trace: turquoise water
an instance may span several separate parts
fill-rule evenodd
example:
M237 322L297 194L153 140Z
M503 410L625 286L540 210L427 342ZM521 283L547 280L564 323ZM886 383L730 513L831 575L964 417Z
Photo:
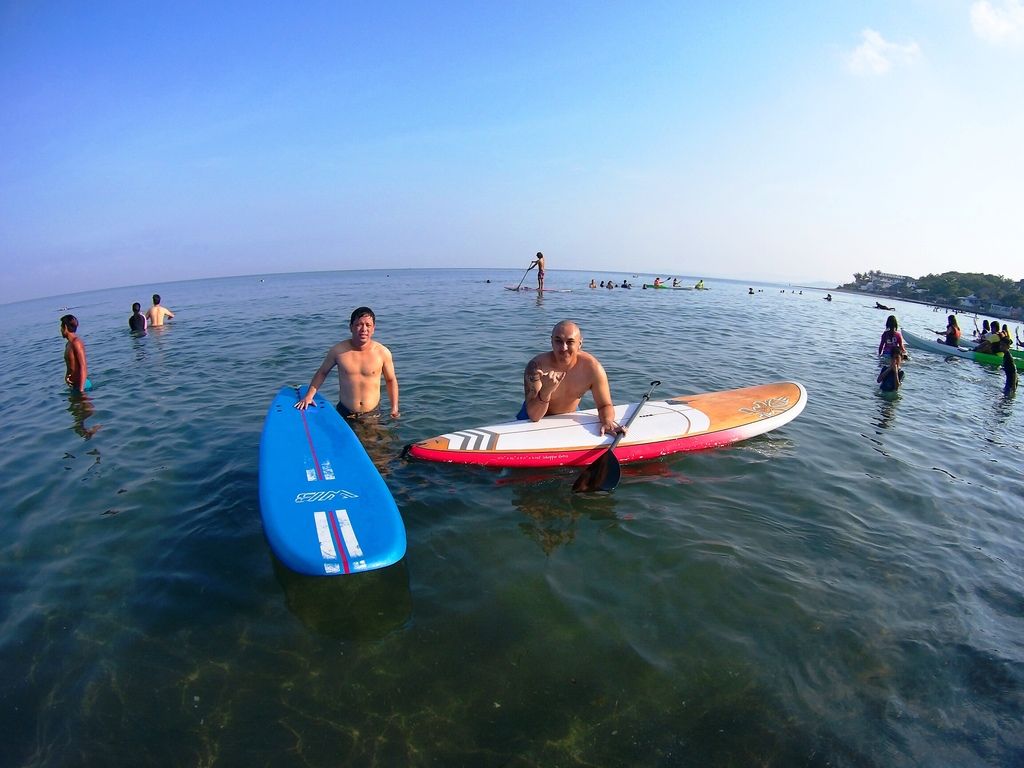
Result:
M504 290L522 271L421 271L272 275L118 289L0 306L3 511L0 541L0 765L607 766L746 765L1008 765L1024 761L1024 578L1022 572L1024 402L1002 394L1003 374L975 363L913 352L902 393L889 400L876 392L874 353L887 313L871 309L874 298L768 288L750 297L745 284L708 280L709 292L588 290L590 274L550 271L547 284L575 290L541 297ZM616 401L635 401L657 377L664 397L794 378L808 387L809 406L791 425L737 446L630 468L610 497L573 496L574 472L502 471L406 462L401 446L442 432L504 420L519 408L525 360L546 348L551 325L567 316L581 323L587 348L606 364ZM402 564L383 571L332 579L299 578L276 565L262 536L257 493L257 454L263 415L280 385L307 383L329 345L344 337L350 309L365 302L378 312L377 339L392 348L401 385L402 418L362 433L404 516L410 546ZM65 305L79 317L95 388L86 403L68 398L57 322ZM157 290L178 318L138 340L126 331L130 305ZM908 329L943 328L944 315L900 302L897 313Z

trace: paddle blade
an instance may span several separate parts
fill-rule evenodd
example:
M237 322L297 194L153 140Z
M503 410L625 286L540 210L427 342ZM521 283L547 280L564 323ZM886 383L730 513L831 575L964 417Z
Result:
M599 491L610 492L618 485L621 475L620 463L612 450L608 450L600 457L585 468L577 478L572 487L573 492L590 492Z

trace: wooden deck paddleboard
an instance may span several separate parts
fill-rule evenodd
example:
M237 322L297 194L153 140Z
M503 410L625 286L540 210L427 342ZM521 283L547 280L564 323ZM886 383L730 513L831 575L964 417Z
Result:
M646 402L627 434L615 449L615 455L621 463L650 460L680 452L718 447L759 435L784 425L801 413L807 401L806 389L797 382L779 382L744 388ZM612 443L612 436L599 434L599 421L596 408L567 414L546 417L537 422L515 421L445 434L410 445L406 453L414 458L431 461L509 467L545 467L587 465ZM615 406L615 419L622 423L639 405L631 404Z
M332 405L318 393L309 408L301 411L293 407L306 388L282 387L270 405L264 425L260 445L259 474L260 506L265 534L273 552L290 569L306 575L338 575L381 568L398 562L406 552L406 536L403 522L392 495L356 435Z

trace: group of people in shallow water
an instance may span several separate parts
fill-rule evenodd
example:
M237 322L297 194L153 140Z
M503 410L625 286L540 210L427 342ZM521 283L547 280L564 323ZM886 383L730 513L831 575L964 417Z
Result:
M517 418L536 421L545 416L575 411L586 392L592 394L599 415L601 434L626 431L614 420L614 408L606 373L598 359L583 350L583 334L575 322L564 320L554 326L551 335L551 349L532 358L523 373L524 401ZM351 312L348 338L331 347L313 376L305 394L294 406L301 411L309 406L332 370L337 366L339 393L337 410L342 417L354 421L379 419L381 408L381 381L385 384L389 399L391 418L399 418L399 385L391 350L373 339L377 318L371 308L362 305ZM84 344L77 334L79 322L72 314L61 317L61 333L65 340L66 382L77 395L91 389ZM128 324L132 334L143 335L149 327L162 325L175 314L161 305L161 297L154 293L152 307L143 315L140 303L134 302ZM543 291L544 255L539 252L527 271L538 268L538 289ZM606 287L616 287L610 280ZM631 287L625 280L622 287Z
M65 341L64 359L66 368L65 381L74 393L82 394L92 389L92 382L88 375L88 364L84 343L78 335L79 322L76 316L69 314L60 317L60 332ZM165 321L174 317L174 313L161 305L161 298L158 293L152 295L153 304L146 314L141 314L141 304L137 302L132 305L132 314L128 320L129 329L134 333L140 335L145 334L149 326L156 327L164 325Z
M551 350L533 357L526 366L523 379L524 397L517 419L537 421L545 416L575 411L584 395L590 391L599 414L601 434L612 434L626 431L614 420L614 410L607 375L597 358L582 350L583 338L579 325L564 319L555 325L551 333ZM361 306L352 311L349 325L350 337L332 347L313 376L306 393L294 406L301 410L308 408L333 368L338 367L339 397L336 408L344 418L359 421L380 418L381 400L380 384L384 381L390 402L391 418L399 418L399 386L391 350L373 339L376 318L372 308Z
M628 283L627 279L623 279L621 285L616 285L615 281L610 279L607 282L603 280L599 283L599 286L593 277L589 285L590 288L603 288L612 289L618 287L628 289L632 288L632 284Z
M572 412L587 392L592 393L599 415L602 434L625 431L614 419L614 410L607 376L598 359L582 350L583 338L579 325L564 319L551 330L551 351L536 356L528 363L524 372L524 401L517 418L537 421L544 416ZM373 339L376 318L372 308L361 306L352 312L349 324L350 337L332 347L313 376L305 396L297 402L295 408L307 408L333 368L338 367L339 385L338 411L344 418L356 420L380 417L381 380L387 388L392 419L399 417L399 387L391 351ZM909 356L895 315L889 315L878 346L883 365L876 379L882 392L899 391L905 374L901 365ZM85 346L77 334L79 323L74 315L66 314L60 320L61 335L66 341L64 356L66 367L65 381L75 394L91 390ZM1018 375L1011 352L1012 342L1007 325L986 321L976 336L974 351L1003 355L1002 366L1006 376L1005 392L1016 390ZM152 307L143 315L140 303L134 302L128 324L133 334L144 334L149 327L161 326L175 314L161 304L161 296L154 294ZM955 347L961 344L962 334L956 315L949 315L940 342ZM615 287L612 280L601 287Z
M904 375L901 365L909 356L895 315L889 315L886 321L886 328L881 337L877 353L884 363L876 379L882 391L895 391L900 388ZM1012 353L1013 343L1007 324L985 320L981 329L975 331L972 351L982 353L1002 356L1001 365L1006 378L1004 392L1009 393L1015 391L1018 383L1018 374ZM953 347L961 347L962 333L956 314L950 314L947 319L947 325L944 331L932 330L941 336L937 342ZM1018 345L1024 346L1018 336Z

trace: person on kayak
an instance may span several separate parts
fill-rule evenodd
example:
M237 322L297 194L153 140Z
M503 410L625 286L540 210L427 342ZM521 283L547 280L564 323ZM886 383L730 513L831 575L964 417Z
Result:
M313 376L306 395L293 406L303 411L311 404L318 389L324 382L331 369L337 366L339 374L339 399L337 410L345 418L359 420L379 417L380 407L380 383L383 376L391 405L390 414L392 418L399 418L399 387L394 368L392 354L388 348L372 339L375 328L375 316L371 308L363 306L352 311L349 324L351 338L334 345L327 353L322 364Z
M945 338L939 342L952 347L958 347L960 342L961 334L956 315L952 314L948 316L946 331L937 331L933 330L934 333L940 334L944 334Z
M984 328L982 337L978 341L973 351L991 354L999 354L999 345L1002 338L998 321L992 321L992 323Z
M576 411L584 394L590 391L598 411L601 434L616 434L626 432L614 419L614 411L607 374L597 358L581 349L584 341L578 324L565 319L554 326L551 333L551 351L537 355L527 365L524 372L524 402L517 419L537 421L546 416Z

